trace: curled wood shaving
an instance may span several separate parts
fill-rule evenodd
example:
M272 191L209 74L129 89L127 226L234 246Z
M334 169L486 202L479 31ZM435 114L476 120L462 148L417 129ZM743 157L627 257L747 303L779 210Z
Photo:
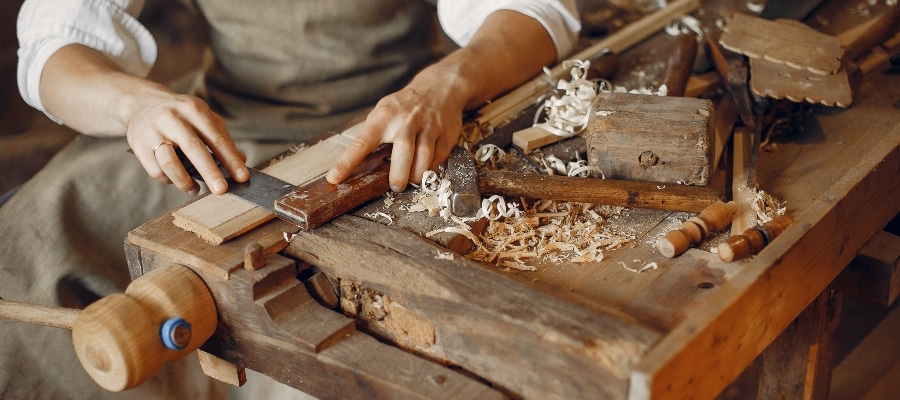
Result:
M546 99L536 115L536 120L542 115L546 116L545 121L541 123L535 121L534 125L542 128L558 136L569 137L582 132L587 126L592 105L600 89L597 83L586 78L590 67L590 61L584 60L568 60L563 62L563 67L570 69L571 81L560 79L556 84L556 88L564 93L558 97L554 95ZM550 72L545 67L545 73L550 77Z
M493 166L507 158L507 153L499 147L493 144L487 144L479 147L476 151L474 157L477 162L481 164L489 164Z
M377 219L382 218L387 221L386 225L393 225L394 221L393 222L393 217L383 212L371 212L373 213L368 213L364 214L366 217L372 220L379 220Z
M786 211L785 202L782 202L776 199L767 192L759 189L755 191L754 198L750 205L751 210L756 214L757 224L760 225L770 221L778 216L784 215Z

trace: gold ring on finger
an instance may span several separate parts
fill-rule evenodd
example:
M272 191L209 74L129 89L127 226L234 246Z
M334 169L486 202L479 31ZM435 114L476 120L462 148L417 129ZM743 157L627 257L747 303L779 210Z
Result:
M163 141L159 143L153 148L153 151L154 155L160 146L164 145L168 145L173 147L174 149L174 144L171 142L167 141Z

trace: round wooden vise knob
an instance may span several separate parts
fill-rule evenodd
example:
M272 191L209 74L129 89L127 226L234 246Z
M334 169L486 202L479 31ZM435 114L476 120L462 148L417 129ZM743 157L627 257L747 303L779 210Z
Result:
M73 344L77 355L88 374L103 388L116 392L135 387L156 374L164 362L181 358L197 349L213 335L217 325L217 312L214 300L202 279L187 267L179 265L171 265L150 272L132 282L123 294L114 294L101 299L87 307L78 317L72 329Z

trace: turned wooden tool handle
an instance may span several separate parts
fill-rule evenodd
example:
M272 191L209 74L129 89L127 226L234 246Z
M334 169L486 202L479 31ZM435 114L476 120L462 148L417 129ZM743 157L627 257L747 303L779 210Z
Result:
M746 258L752 255L758 254L760 251L792 224L793 220L787 216L779 216L760 226L747 229L743 234L731 236L718 246L718 254L721 260L725 262L730 262Z
M699 216L690 218L682 224L680 228L669 232L657 241L656 245L661 254L670 258L683 254L689 247L700 243L712 233L719 231L729 225L736 210L735 202L716 202L702 211Z
M71 329L74 349L82 365L94 381L107 390L117 392L135 387L152 377L166 361L179 359L199 348L214 332L218 323L215 303L203 280L187 267L174 264L146 274L130 284L124 294L114 294L96 301L82 311L73 309L0 301L0 318L9 319L62 328Z

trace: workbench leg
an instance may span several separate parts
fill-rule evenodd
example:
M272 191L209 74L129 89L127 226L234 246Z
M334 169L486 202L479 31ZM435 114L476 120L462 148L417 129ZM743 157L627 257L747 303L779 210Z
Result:
M758 400L779 399L788 400L797 399L827 399L830 383L835 345L834 336L840 318L842 294L827 288L808 308L803 311L791 325L763 352L759 382Z

